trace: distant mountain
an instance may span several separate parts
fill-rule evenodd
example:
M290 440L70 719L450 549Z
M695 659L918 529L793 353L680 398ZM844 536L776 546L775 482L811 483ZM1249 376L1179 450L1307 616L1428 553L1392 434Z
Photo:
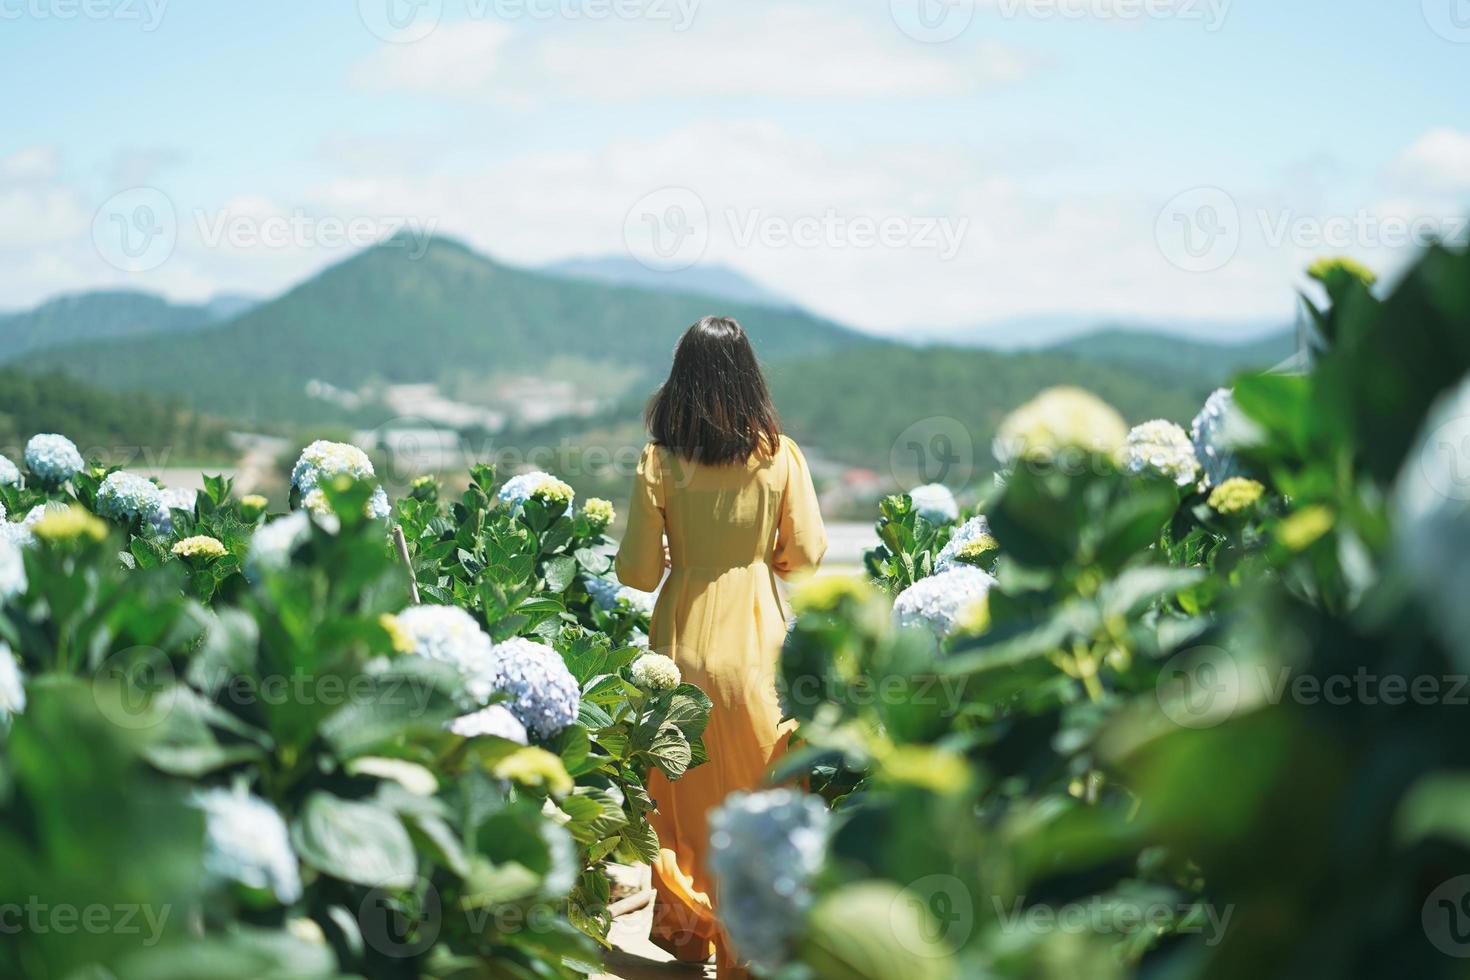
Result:
M258 305L261 301L255 297L238 294L223 293L212 297L205 305L206 312L216 321L222 321L239 316Z
M56 297L30 310L0 315L0 361L11 360L29 352L58 347L82 341L184 332L204 328L241 308L242 298L231 297L201 305L174 304L162 297L145 292L120 290L88 292Z
M728 267L717 265L698 265L684 270L662 271L650 268L630 257L618 256L570 258L540 268L555 275L609 284L623 285L660 291L702 295L743 304L781 309L796 309L796 304L747 276Z
M1009 350L1053 347L1069 340L1101 332L1126 331L1207 343L1230 343L1246 338L1258 338L1277 331L1282 321L1173 318L1166 322L1135 320L1124 321L1094 314L1042 313L1002 318L971 327L927 329L919 326L904 335L920 341L956 346Z
M1164 333L1120 328L1102 330L1053 345L1049 350L1074 357L1126 367L1138 367L1194 375L1222 385L1242 371L1270 369L1292 357L1298 351L1294 330L1282 330L1246 341L1217 343L1190 339Z
M393 241L374 247L332 267L281 296L220 325L193 332L91 341L28 355L22 362L31 369L58 369L100 386L173 395L213 413L258 419L303 421L337 418L342 413L305 393L313 379L347 392L374 380L389 383L437 382L462 371L545 373L552 358L573 358L632 369L651 377L666 370L674 341L689 324L712 309L710 297L619 287L507 267L450 240L438 239L418 258ZM773 359L820 354L868 342L864 336L808 314L726 302L723 309L745 321L764 358Z

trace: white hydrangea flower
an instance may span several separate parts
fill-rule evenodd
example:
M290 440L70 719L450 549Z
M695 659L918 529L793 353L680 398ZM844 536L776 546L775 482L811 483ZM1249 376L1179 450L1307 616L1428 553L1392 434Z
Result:
M21 522L0 521L0 539L18 547L28 547L34 544L35 538L29 526Z
M250 546L244 564L246 575L252 581L258 581L267 572L281 571L289 566L292 553L310 538L310 522L306 512L298 511L260 525L252 534Z
M1409 454L1397 480L1393 501L1395 547L1399 565L1410 576L1437 630L1449 649L1459 654L1461 664L1470 664L1470 560L1470 478L1465 467L1465 449L1470 446L1470 376L1442 398L1433 406L1413 452Z
M162 493L152 482L140 476L122 471L107 474L98 489L95 504L96 512L102 517L121 522L130 522L141 517L153 517L162 503Z
M23 676L18 662L10 647L4 641L0 641L0 725L6 724L12 716L23 713L26 706L26 695Z
M564 503L570 508L574 499L574 494L570 486L548 473L541 471L534 471L529 473L517 475L506 481L497 494L497 499L513 507L532 497L539 497L550 501Z
M1136 426L1128 433L1121 455L1121 465L1128 473L1139 474L1155 472L1171 480L1179 487L1188 487L1198 482L1200 467L1189 435L1178 424L1162 419L1155 419Z
M366 505L367 515L371 518L380 520L389 517L392 512L391 504L383 487L378 485L374 490L372 495Z
M13 461L6 456L0 454L0 485L7 486L18 486L21 481L21 474L19 469Z
M297 859L292 849L286 824L275 808L265 801L243 792L216 788L195 792L193 802L206 815L206 844L204 867L208 873L221 879L238 882L254 889L271 891L280 902L288 905L301 897L302 889Z
M1000 463L1008 465L1022 460L1049 462L1066 451L1080 451L1112 456L1126 439L1127 425L1115 409L1091 393L1077 387L1059 386L1044 391L1012 412L1000 423L993 444L993 452Z
M526 728L507 707L501 704L495 704L475 712L460 717L451 722L449 727L452 732L467 738L490 735L498 737L526 746L529 740Z
M11 598L22 593L26 590L28 583L22 552L22 544L8 537L0 537L0 600ZM20 528L23 533L30 534L22 526L7 523L6 528Z
M8 510L5 506L3 502L0 502L0 521L5 521L8 517Z
M657 597L656 593L641 591L621 584L613 580L589 575L583 578L585 587L599 608L610 611L625 605L633 611L647 617L652 617Z
M333 532L340 522L324 492L320 487L313 487L301 497L301 506L325 526L333 527ZM391 515L391 507L384 489L379 485L364 506L364 513L371 519L382 519Z
M945 572L965 564L959 560L959 554L968 545L993 536L985 516L977 515L967 520L954 531L949 540L936 557L935 564L936 573Z
M198 494L197 490L177 488L166 488L161 491L161 499L150 520L156 532L161 535L173 534L173 510L180 510L190 513L195 511Z
M361 449L353 445L322 440L317 440L304 448L292 470L292 486L303 495L325 482L338 476L345 475L359 481L375 478L374 468L367 454Z
M634 684L643 689L654 692L670 690L679 686L682 681L682 675L675 661L666 655L654 653L648 653L638 657L631 665L630 671Z
M498 672L490 638L471 614L458 607L437 605L421 605L408 608L397 615L398 624L413 645L413 655L449 664L458 670L472 699L481 703L487 701L497 688Z
M542 739L549 739L577 720L580 708L580 688L559 654L549 646L528 639L516 637L495 645L492 651L496 674L494 681L495 690L509 695L508 708L528 729Z
M1191 424L1191 438L1196 458L1201 467L1204 487L1214 487L1233 477L1246 475L1235 456L1235 448L1256 438L1257 427L1236 407L1232 389L1220 388L1211 394Z
M783 788L752 793L734 792L709 816L710 842L709 868L715 879L721 918L739 952L764 972L775 972L790 959L793 943L814 900L812 881L825 862L831 817L825 803L816 796Z
M932 483L913 488L908 494L918 515L935 524L946 524L955 521L959 514L959 507L951 491L944 484Z
M27 469L42 483L48 486L60 486L83 468L84 462L75 444L69 439L60 434L36 434L28 442L24 451L24 459Z
M983 600L996 580L984 571L969 565L958 565L949 570L920 580L901 592L895 600L892 612L899 626L925 626L942 638L961 624L979 601Z

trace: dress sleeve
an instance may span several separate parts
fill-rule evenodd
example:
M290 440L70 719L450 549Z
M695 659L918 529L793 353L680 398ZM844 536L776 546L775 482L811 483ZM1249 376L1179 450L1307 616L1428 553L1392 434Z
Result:
M616 558L616 575L623 584L642 591L653 591L660 583L664 570L664 498L661 470L657 447L650 443L644 450L639 462L633 488L627 527Z
M788 475L782 501L778 535L772 567L783 578L795 572L817 566L825 554L827 547L827 538L811 476L803 454L793 441L782 438L788 457Z

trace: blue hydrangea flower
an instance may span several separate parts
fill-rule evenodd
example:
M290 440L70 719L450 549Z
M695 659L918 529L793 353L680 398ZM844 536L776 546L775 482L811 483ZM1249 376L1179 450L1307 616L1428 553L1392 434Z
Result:
M383 486L377 486L367 504L367 510L368 516L374 519L384 519L390 516L392 508Z
M513 507L534 496L542 498L549 502L563 503L570 508L574 499L574 492L566 483L547 473L540 470L512 477L502 486L497 495L497 499Z
M965 621L996 581L992 576L973 566L959 565L949 570L920 580L907 588L896 597L892 613L899 626L925 626L942 639Z
M944 524L953 522L958 518L959 508L952 492L945 485L936 483L923 485L912 489L908 494L918 515L935 524Z
M599 608L610 611L623 606L641 615L651 617L656 603L657 594L634 589L612 580L588 575L583 580L587 591Z
M27 469L38 481L47 486L56 487L68 480L83 468L84 462L75 444L64 436L53 434L37 434L29 440L24 451L24 459Z
M1191 439L1179 425L1163 419L1156 419L1141 424L1130 430L1120 455L1120 462L1125 471L1133 474L1156 473L1168 478L1181 488L1193 485L1198 481L1200 468Z
M497 689L498 674L490 638L471 614L456 606L420 605L408 608L397 615L398 624L413 645L413 654L452 665L465 681L467 691L475 703L484 704Z
M1235 405L1231 389L1221 388L1212 393L1191 425L1191 439L1195 455L1202 471L1202 483L1207 488L1217 486L1231 478L1246 475L1236 458L1234 450L1254 437L1255 427Z
M959 554L966 546L992 536L986 516L978 515L967 520L954 531L949 540L936 557L935 564L935 573L945 572L965 564L959 560Z
M549 739L577 720L580 708L580 688L557 651L544 644L523 638L512 638L494 646L492 652L495 668L494 689L509 696L508 708L530 731L542 739Z
M22 543L7 536L0 537L0 599L8 599L23 593L27 587L28 581L22 554ZM31 533L21 526L5 522L5 528L20 528L25 535Z
M159 488L145 478L129 473L120 471L108 474L97 490L95 510L101 517L127 523L144 516L151 518L161 505L163 497Z
M198 490L175 488L166 488L161 491L160 503L151 516L150 520L156 532L161 535L173 534L173 510L180 510L190 513L195 512Z
M265 801L243 792L217 788L195 792L193 803L206 814L205 871L218 879L238 882L250 888L272 892L281 903L289 905L301 897L302 889L297 858L292 849L286 824L275 808Z
M0 726L8 723L10 717L24 712L26 705L26 695L23 676L16 657L7 643L0 641Z
M449 726L452 732L467 738L489 735L498 737L526 746L529 740L526 728L514 714L502 704L495 704L475 712L456 718Z
M4 455L0 455L0 485L7 486L18 486L21 481L21 474L15 463Z
M791 958L793 942L814 900L812 880L824 864L831 817L821 798L784 788L753 793L733 792L710 816L710 870L715 879L721 918L739 954L765 972L775 972Z

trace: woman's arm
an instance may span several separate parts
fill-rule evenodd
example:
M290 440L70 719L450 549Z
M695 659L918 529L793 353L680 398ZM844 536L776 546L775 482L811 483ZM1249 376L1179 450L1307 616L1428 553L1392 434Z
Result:
M666 554L663 541L665 532L663 488L657 447L651 444L642 453L635 478L627 528L616 557L616 575L623 584L644 591L652 591L660 584L666 564Z
M804 456L793 441L783 438L788 457L788 473L786 487L783 497L777 542L773 559L773 569L783 578L797 571L816 567L825 555L827 540L815 490Z

